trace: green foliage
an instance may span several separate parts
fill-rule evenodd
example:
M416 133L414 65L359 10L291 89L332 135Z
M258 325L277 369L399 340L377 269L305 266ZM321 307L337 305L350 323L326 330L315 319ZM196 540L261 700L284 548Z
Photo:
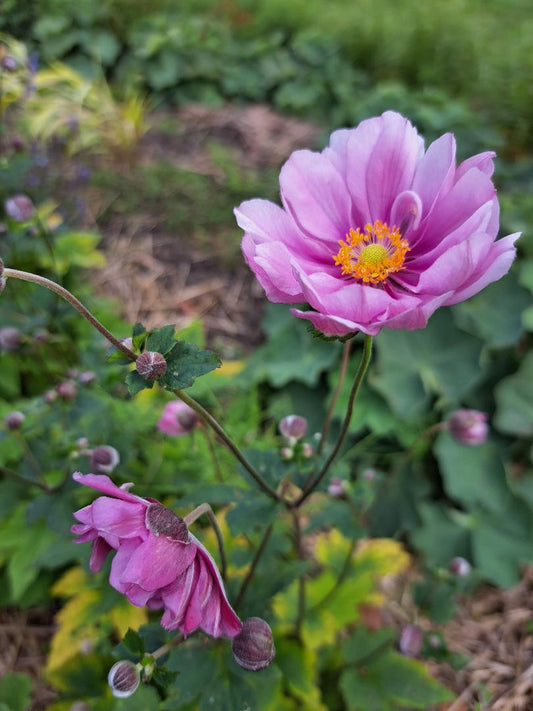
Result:
M0 681L0 708L4 711L25 711L29 705L31 700L31 691L32 685L30 677L25 674L19 673L6 673Z

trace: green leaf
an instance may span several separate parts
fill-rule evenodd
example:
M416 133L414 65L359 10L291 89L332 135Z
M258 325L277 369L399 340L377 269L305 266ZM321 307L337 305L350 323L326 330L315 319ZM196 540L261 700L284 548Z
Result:
M153 686L145 685L141 684L135 693L130 697L115 701L112 711L153 711L158 708L160 700L159 695Z
M472 546L474 563L488 580L501 587L510 587L518 583L521 577L521 566L525 563L531 563L533 556L532 541L514 535L502 525L506 521L499 518L479 520L472 532ZM508 516L513 516L513 510L509 510Z
M494 424L501 431L516 436L533 436L533 352L529 352L516 373L502 380L496 388L495 395L497 406Z
M170 352L166 355L167 367L166 373L160 378L159 383L162 387L172 391L178 389L183 389L191 386L196 378L212 371L220 366L220 361L218 357L214 352L207 350L202 350L193 344L177 341Z
M373 657L378 653L382 653L390 647L395 637L395 631L390 629L370 630L366 627L360 626L355 629L348 639L344 639L341 644L341 652L344 662L348 664L359 664L368 658Z
M317 662L316 653L294 640L283 638L276 643L276 664L282 671L289 691L301 701L302 707L310 711L323 707L320 701L320 691L317 684Z
M487 442L478 446L469 446L460 444L445 431L438 437L434 449L439 465L447 495L470 508L474 506L481 506L490 511L500 512L506 507L510 494L507 484L505 470L497 449L494 444Z
M234 505L227 514L226 520L230 528L231 533L235 536L241 534L249 534L257 528L263 529L274 519L276 512L276 503L263 495L254 495L249 489L238 497Z
M175 333L175 325L168 325L150 332L146 340L145 348L147 351L158 352L165 355L173 348L175 341L174 335Z
M95 29L90 32L86 41L83 42L84 47L88 54L96 59L100 63L105 66L110 66L116 59L120 51L121 46L115 35L111 31L100 29Z
M395 412L405 417L411 417L424 412L432 395L440 395L449 404L456 404L482 378L479 363L483 342L475 337L460 331L456 328L450 310L441 310L432 316L426 329L410 332L384 329L376 340L377 366L372 373L371 383L383 396Z
M122 640L123 644L129 652L140 657L144 656L145 650L145 646L143 638L139 634L139 633L129 628Z
M457 556L461 556L470 559L470 530L453 520L442 505L422 501L417 507L422 523L410 534L410 538L418 550L423 552L429 566L440 566L447 567L451 559Z
M32 683L28 674L8 672L0 680L0 710L3 703L9 711L26 711L31 702L31 695Z
M106 261L103 253L96 249L96 245L100 242L101 238L99 234L91 232L70 232L59 235L55 240L54 245L54 259L45 260L45 266L53 267L61 274L65 274L73 266L84 268L94 268L98 269L104 267Z
M148 337L148 332L144 326L140 322L134 325L132 332L133 349L137 351L141 350L143 347L147 337Z
M147 380L140 375L136 370L132 370L126 375L125 381L128 387L128 391L131 396L135 395L141 391L145 389L151 389L154 385L154 381Z

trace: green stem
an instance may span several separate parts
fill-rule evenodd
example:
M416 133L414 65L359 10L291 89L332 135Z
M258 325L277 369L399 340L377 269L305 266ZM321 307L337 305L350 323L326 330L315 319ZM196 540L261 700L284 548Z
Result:
M135 353L128 348L97 320L85 306L65 288L50 280L44 277L31 273L13 269L5 268L3 271L3 277L7 279L9 277L35 283L48 289L54 292L63 298L68 302L95 328L115 347L126 355L130 360L135 361L137 357Z
M185 637L178 635L173 639L152 652L148 654L155 660L163 656L169 652L173 647L177 646L185 641Z
M274 500L279 501L280 499L276 491L269 486L260 475L248 461L237 446L226 433L216 419L204 408L195 400L180 390L174 390L175 394L201 417L202 420L217 434L224 444L232 453L263 491Z
M53 490L47 485L39 481L33 480L15 471L0 465L0 473L11 477L28 484L36 486L42 490L47 493L52 493Z
M372 352L372 337L366 334L362 356L349 397L347 409L340 434L334 447L322 468L316 476L305 488L301 495L295 501L290 503L292 508L298 508L319 485L328 472L331 465L335 459L341 448L349 428L353 411L354 402L369 365Z
M347 341L344 345L341 364L339 374L339 379L330 404L324 424L322 429L320 441L317 448L317 454L321 455L328 434L335 406L336 403L342 388L349 360L349 356L351 347L351 341Z
M240 588L235 601L235 607L238 608L242 602L247 589L255 573L256 569L270 538L273 528L272 522L265 530L263 536L254 556L247 573L241 584Z
M220 466L216 452L215 446L208 428L201 427L202 433L204 434L211 458L212 460L216 478L219 483L224 483L224 478Z
M297 639L301 641L301 630L306 611L306 595L304 574L301 574L298 581L298 599L297 616L295 622L295 631ZM305 560L305 554L302 537L301 522L297 511L293 509L291 512L293 517L295 541L299 560Z
M336 581L334 585L322 599L312 607L310 608L308 612L314 614L331 600L348 575L351 567L351 562L357 543L357 539L353 538L351 542L350 547Z
M226 559L224 549L223 537L214 513L210 505L205 503L197 507L187 515L183 519L187 526L188 527L202 515L206 514L214 530L217 540L220 558L220 571L222 579L225 581L226 575Z

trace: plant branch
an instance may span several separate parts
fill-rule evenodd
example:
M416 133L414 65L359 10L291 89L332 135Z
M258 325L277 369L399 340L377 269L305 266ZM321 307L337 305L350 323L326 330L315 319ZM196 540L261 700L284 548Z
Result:
M175 395L192 408L211 429L217 434L224 444L232 453L263 491L274 500L279 501L280 497L264 480L261 476L248 461L237 446L226 433L222 427L214 417L194 399L181 390L174 390Z
M332 588L328 591L322 599L309 609L309 613L315 613L330 601L335 595L338 589L342 584L348 575L351 567L351 561L357 544L357 540L355 537L351 542L350 546L336 581Z
M306 612L306 600L305 579L303 574L301 574L298 580L298 601L297 616L295 622L295 630L297 639L301 640L301 631L302 625ZM298 556L301 561L305 560L305 552L303 546L301 524L299 516L297 511L293 509L291 512L293 519L295 540Z
M247 589L255 573L256 569L270 538L273 528L273 522L266 528L258 548L257 549L248 571L241 584L235 603L236 609L241 604Z
M331 401L322 430L320 441L317 448L317 454L321 455L328 434L335 406L343 385L349 360L349 356L351 347L351 341L347 341L344 345L340 369L338 382Z
M44 483L42 482L33 480L15 471L0 465L0 473L11 477L28 484L36 486L42 490L47 493L52 493L53 489Z
M219 461L216 452L215 446L211 436L210 431L207 427L200 427L201 430L205 437L206 441L213 464L214 469L216 478L220 483L224 483L224 478L221 470Z
M289 505L293 508L298 508L318 486L325 476L340 450L348 431L353 411L354 402L370 362L372 351L372 337L365 334L365 339L362 357L350 393L346 412L340 434L334 447L322 468L316 476L305 488L301 495Z
M31 273L9 268L4 268L2 277L7 278L13 278L35 283L48 289L54 292L63 298L68 302L97 330L115 347L131 360L135 361L137 357L135 353L128 348L118 339L113 336L108 329L103 326L81 302L76 297L63 287L56 283L44 277Z

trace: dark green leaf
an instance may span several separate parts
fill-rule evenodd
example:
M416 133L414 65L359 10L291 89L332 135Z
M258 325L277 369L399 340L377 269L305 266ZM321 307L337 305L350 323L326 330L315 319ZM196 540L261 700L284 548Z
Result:
M126 633L122 640L123 644L129 652L140 657L144 656L145 650L145 646L143 638L135 631L130 628Z
M133 370L128 373L125 380L128 387L128 391L130 395L134 395L141 391L145 389L151 389L154 385L154 381L150 381L143 378L136 370Z
M167 365L167 371L159 381L160 385L165 388L172 391L189 387L194 383L194 379L200 376L210 372L220 366L220 361L218 357L214 352L207 350L201 350L197 346L180 341L177 341L166 357Z
M174 335L175 333L175 326L171 325L168 325L156 330L150 332L146 340L145 348L147 351L158 352L165 355L173 348L175 341Z
M5 704L9 711L26 711L30 704L32 683L28 675L20 673L7 672L0 681L0 703Z
M496 389L495 393L497 408L494 423L497 428L503 432L516 436L533 436L533 352L529 352L526 356L519 369L516 373L502 380Z

